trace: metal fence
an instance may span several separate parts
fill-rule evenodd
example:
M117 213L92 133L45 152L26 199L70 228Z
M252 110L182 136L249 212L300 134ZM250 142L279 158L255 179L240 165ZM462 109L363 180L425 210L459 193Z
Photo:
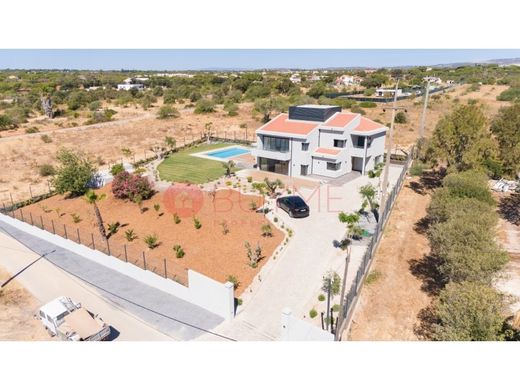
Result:
M137 244L143 239L140 237L133 242L126 244L110 239L106 239L102 237L100 232L88 231L69 223L64 223L65 216L57 214L54 210L43 210L39 212L22 208L4 207L0 211L6 215L72 241L121 260L157 274L158 275L175 281L186 286L188 285L188 269L166 258L158 258L148 251L142 250L142 244Z
M385 209L380 213L378 222L364 254L362 261L358 269L354 280L348 291L343 298L342 306L342 318L338 318L338 323L337 330L339 337L348 328L363 284L372 264L375 252L382 236L384 229L396 199L402 188L405 177L413 159L414 152L414 148L412 148L404 165L401 173L393 189L389 195L385 205Z

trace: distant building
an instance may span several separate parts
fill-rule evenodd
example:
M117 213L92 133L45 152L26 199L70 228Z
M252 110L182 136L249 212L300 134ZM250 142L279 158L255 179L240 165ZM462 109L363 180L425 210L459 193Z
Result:
M377 88L376 91L376 96L381 97L388 96L392 96L393 98L395 91L395 89L383 88ZM397 89L397 95L398 97L404 95L402 89Z
M438 77L432 76L427 76L422 79L427 82L428 80L431 83L436 84L440 84L442 83L442 79Z
M144 90L144 85L142 84L129 84L125 83L123 84L118 84L117 86L117 90L126 90L126 91L134 89L139 90L139 91Z
M343 75L339 77L335 80L336 85L344 86L348 86L359 85L361 82L362 80L363 79L357 76L347 75Z
M301 83L301 78L299 74L295 73L296 74L292 74L289 79L291 82L297 84L297 83Z

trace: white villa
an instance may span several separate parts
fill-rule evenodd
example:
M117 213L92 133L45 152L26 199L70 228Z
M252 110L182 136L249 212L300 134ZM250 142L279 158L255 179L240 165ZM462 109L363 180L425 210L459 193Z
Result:
M340 106L318 105L309 104L289 107L289 114L282 113L261 127L256 131L257 139L256 149L251 152L256 157L258 169L297 177L310 175L323 176L331 178L336 178L353 171L357 171L364 175L378 163L383 161L385 138L387 128L381 124L364 117L359 114L348 112L341 112Z

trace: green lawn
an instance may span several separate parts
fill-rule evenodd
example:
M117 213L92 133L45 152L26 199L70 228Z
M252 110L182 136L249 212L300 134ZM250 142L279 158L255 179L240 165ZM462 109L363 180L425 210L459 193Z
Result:
M188 182L196 184L204 183L219 178L225 174L225 170L222 165L222 162L198 157L190 156L191 154L229 146L231 144L218 143L220 144L203 144L174 153L164 160L158 167L158 169L161 179L172 182Z

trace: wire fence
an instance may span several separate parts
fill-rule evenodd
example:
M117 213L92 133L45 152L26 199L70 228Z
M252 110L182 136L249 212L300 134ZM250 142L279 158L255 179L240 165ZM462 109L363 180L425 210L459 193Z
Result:
M362 261L358 269L354 280L348 291L343 298L342 305L342 318L338 318L338 322L337 331L339 335L347 329L350 323L363 284L372 264L375 252L382 236L384 229L396 199L402 188L406 174L413 160L414 150L413 146L410 152L409 152L405 163L398 179L386 202L384 210L380 213L378 222L374 232L370 240L363 256Z
M125 243L108 238L108 239L103 238L100 232L96 232L75 226L71 224L64 223L62 216L56 214L55 217L50 217L50 213L54 214L52 210L47 212L42 209L42 213L22 208L11 208L4 206L0 211L6 215L87 247L132 264L144 270L151 271L162 277L170 279L186 286L188 285L188 269L176 263L171 259L155 257L150 251L143 250L138 241Z

